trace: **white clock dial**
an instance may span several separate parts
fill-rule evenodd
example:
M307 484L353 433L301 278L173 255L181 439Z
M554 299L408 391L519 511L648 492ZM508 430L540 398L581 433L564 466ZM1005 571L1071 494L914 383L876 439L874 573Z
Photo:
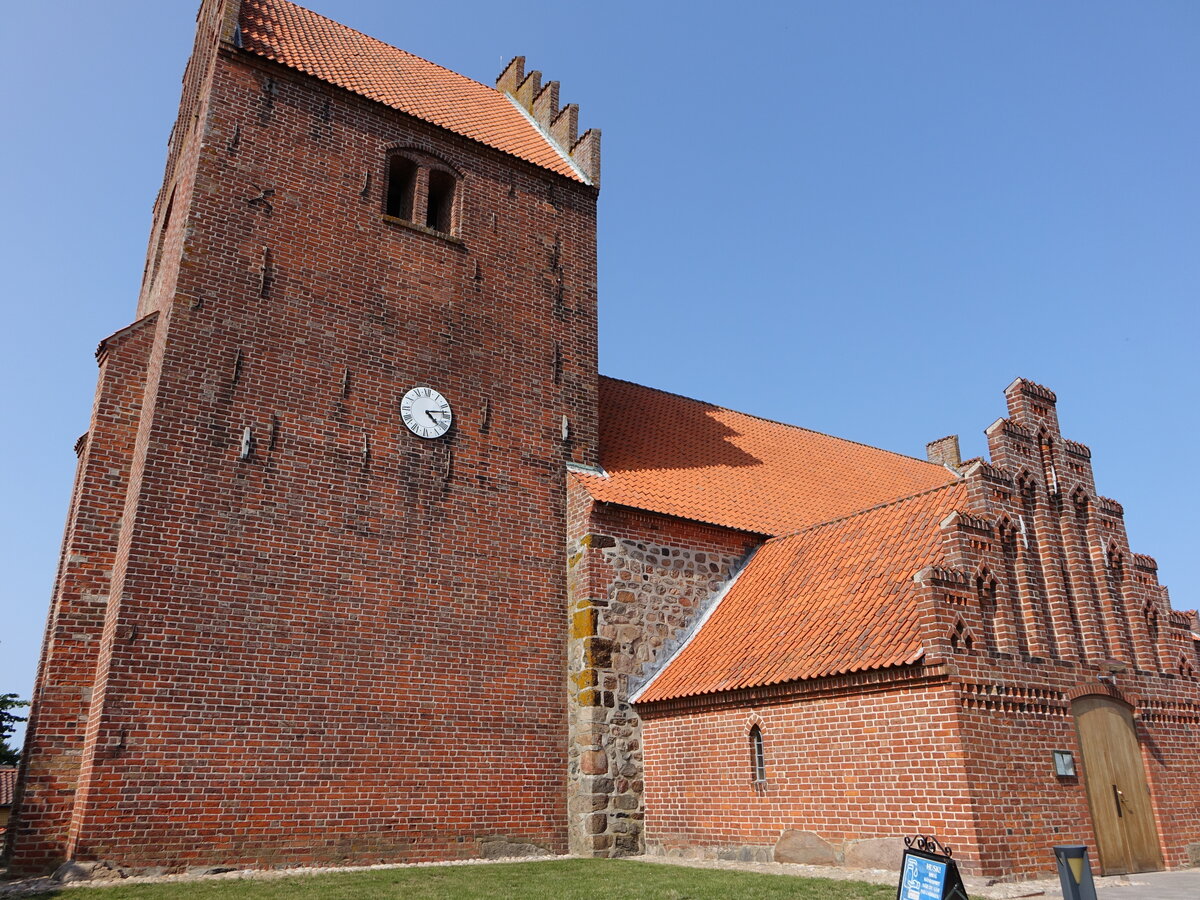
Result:
M452 414L450 405L446 398L433 388L427 387L415 387L408 391L402 399L400 408L404 424L417 436L428 439L440 437L449 430L452 420Z

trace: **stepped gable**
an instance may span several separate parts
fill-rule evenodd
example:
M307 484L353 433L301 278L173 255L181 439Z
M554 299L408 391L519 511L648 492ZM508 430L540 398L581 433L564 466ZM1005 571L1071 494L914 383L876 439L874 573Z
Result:
M967 485L959 482L767 542L750 561L691 641L682 647L634 701L644 703L910 664L923 655L914 575L928 565L945 565L940 522L953 510L967 506Z
M783 534L952 482L957 477L943 466L790 425L775 422L616 379L600 377L600 454L606 475L572 474L596 500L766 535Z
M499 91L283 0L243 0L239 20L242 46L246 50L391 107L577 181L584 181L577 169L547 139L530 118Z

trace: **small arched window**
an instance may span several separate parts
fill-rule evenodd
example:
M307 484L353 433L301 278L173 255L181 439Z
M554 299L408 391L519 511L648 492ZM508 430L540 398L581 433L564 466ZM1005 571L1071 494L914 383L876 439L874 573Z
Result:
M405 156L394 155L390 158L389 165L385 213L390 216L411 221L418 170L417 164Z
M455 181L452 175L442 170L433 169L429 171L425 223L426 227L449 234L451 227Z
M752 770L752 780L754 784L762 784L766 782L765 769L765 759L763 739L760 727L756 724L750 729L749 736Z
M458 177L436 158L417 151L404 150L392 153L388 158L384 211L385 216L403 221L447 235L453 234L455 227L455 208Z

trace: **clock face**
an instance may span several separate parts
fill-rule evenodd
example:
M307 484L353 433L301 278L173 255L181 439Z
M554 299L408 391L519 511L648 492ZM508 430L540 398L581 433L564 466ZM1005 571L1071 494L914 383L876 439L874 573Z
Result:
M417 436L429 439L440 437L449 430L452 420L452 414L449 402L435 389L428 387L414 387L405 394L401 402L401 411L404 424Z

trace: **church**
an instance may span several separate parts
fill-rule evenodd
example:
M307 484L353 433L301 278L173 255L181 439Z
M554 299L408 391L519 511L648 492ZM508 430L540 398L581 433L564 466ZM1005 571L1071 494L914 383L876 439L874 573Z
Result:
M1085 843L1105 875L1200 864L1200 621L1171 607L1152 558L1129 547L1120 503L1096 492L1089 447L1061 433L1052 389L1017 378L987 433L989 458L961 460L956 436L933 440L921 460L597 374L596 207L601 178L600 131L579 131L579 110L518 56L485 86L282 0L203 0L149 242L142 287L130 325L100 342L93 417L83 437L6 847L12 872L49 872L66 860L104 860L130 869L422 861L552 854L706 857L896 867L904 835L936 834L970 874L1015 879L1052 869L1054 844Z

